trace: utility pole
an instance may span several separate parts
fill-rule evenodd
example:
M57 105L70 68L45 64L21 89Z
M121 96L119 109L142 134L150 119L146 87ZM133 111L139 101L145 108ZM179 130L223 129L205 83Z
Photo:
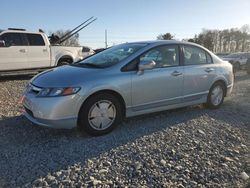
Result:
M105 48L109 47L108 46L107 41L107 30L105 30Z

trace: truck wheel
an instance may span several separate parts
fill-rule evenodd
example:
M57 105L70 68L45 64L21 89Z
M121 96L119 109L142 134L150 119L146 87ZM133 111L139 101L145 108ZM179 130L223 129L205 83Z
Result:
M61 61L60 59L57 65L57 66L61 66L71 64L72 62L72 60L70 59L61 59Z
M117 98L110 94L106 93L102 93L93 96L88 99L87 100L82 107L79 113L78 120L78 126L80 129L85 131L89 134L95 136L106 134L112 131L122 120L122 109L120 101Z

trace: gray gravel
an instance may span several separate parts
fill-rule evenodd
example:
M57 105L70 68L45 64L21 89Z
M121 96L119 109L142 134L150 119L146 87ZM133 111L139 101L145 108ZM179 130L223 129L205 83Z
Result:
M209 110L199 106L185 108L142 116L127 120L110 134L99 137L90 137L75 130L58 130L42 128L31 124L19 113L18 99L28 80L21 78L0 81L0 187L94 187L205 187L243 187L249 184L250 166L250 77L241 71L237 76L234 91L219 110Z

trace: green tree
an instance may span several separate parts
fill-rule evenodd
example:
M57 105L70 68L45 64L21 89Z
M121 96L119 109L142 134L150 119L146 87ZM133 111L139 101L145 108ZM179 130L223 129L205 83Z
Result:
M242 51L243 52L250 50L250 26L248 25L244 25L240 28L231 28L222 30L218 30L204 29L198 34L195 34L194 38L186 39L183 41L187 41L196 43L201 45L216 53L219 52L227 52L229 53ZM174 36L169 33L165 33L167 34L162 34L157 37L157 39L170 40L174 38Z
M157 39L160 40L173 40L174 38L174 36L170 33L164 33L166 34L161 34L157 36Z
M195 43L194 42L196 41L192 38L187 40L189 42Z
M79 46L79 34L77 33L71 37L59 45L68 46ZM50 32L50 35L52 35L52 33L60 38L61 37L63 36L71 30L58 30L54 32Z

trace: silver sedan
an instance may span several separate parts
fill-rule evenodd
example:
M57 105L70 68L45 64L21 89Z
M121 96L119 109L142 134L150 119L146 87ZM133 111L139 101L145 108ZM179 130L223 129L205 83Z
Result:
M109 132L115 128L115 126L121 122L123 118L165 110L204 103L208 107L214 109L220 107L225 97L231 93L233 86L233 73L231 64L219 58L211 52L201 46L191 43L172 41L156 41L129 43L118 45L87 58L77 63L55 68L44 72L34 77L29 83L22 98L23 107L23 113L29 120L38 125L55 128L70 128L77 127L92 135L101 135Z

